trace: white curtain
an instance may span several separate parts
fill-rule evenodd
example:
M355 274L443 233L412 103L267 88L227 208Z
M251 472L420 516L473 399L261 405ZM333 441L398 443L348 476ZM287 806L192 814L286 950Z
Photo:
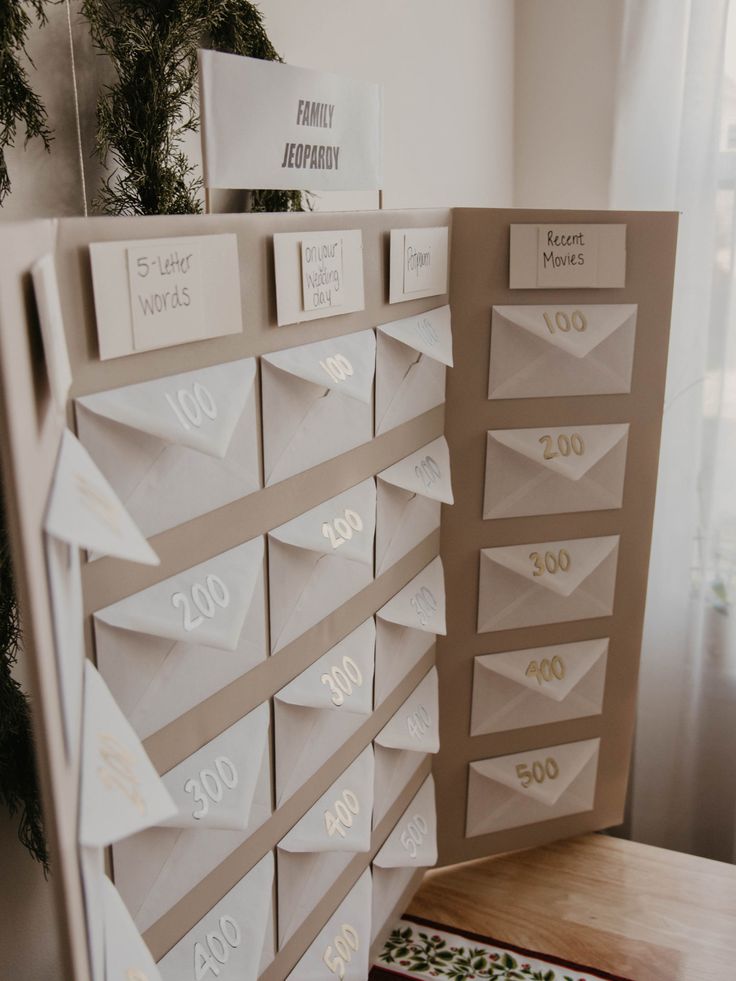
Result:
M637 840L733 861L736 826L736 424L736 324L734 320L734 202L736 133L736 0L722 0L626 0L616 115L610 203L612 208L673 209L681 211L676 280L659 479L645 626L630 813L630 835Z

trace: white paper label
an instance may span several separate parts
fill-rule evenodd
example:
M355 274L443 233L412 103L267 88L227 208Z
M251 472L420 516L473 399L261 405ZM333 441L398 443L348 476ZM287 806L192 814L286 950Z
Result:
M622 224L512 224L510 238L510 288L581 288L623 287L625 283L626 251L626 226Z
M410 299L445 294L448 288L448 227L432 227L428 228L394 229L391 232L390 281L390 302L394 303Z
M343 251L343 241L341 235L321 235L305 237L301 242L301 258L303 305L305 311L343 307L344 300Z
M202 280L202 256L199 243L191 240L183 240L179 243L161 244L154 242L144 246L128 247L127 253L134 346L136 350L147 350L198 339L207 336L209 332L205 325Z

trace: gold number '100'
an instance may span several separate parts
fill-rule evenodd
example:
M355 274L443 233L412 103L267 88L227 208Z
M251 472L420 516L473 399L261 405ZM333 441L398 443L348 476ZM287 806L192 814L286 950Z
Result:
M532 764L531 768L525 763L516 764L516 774L521 783L524 788L528 787L533 782L542 783L547 779L553 780L557 778L559 774L559 766L556 760L552 757L547 757L544 762L537 760Z
M563 660L556 654L552 659L544 658L539 661L535 660L531 660L526 668L525 675L531 677L536 677L537 682L541 685L545 682L550 682L554 679L560 680L564 679L566 671Z
M539 443L544 446L543 456L545 460L553 459L561 455L565 457L569 456L571 452L578 456L582 456L585 451L585 445L583 439L579 433L573 433L569 436L562 434L558 435L556 440L557 450L554 449L555 441L553 436L549 435L544 435L539 438Z
M542 557L542 553L534 552L530 553L529 557L532 561L534 565L534 577L542 576L546 572L554 574L560 571L565 572L570 568L571 560L568 552L564 549L560 549L556 554L551 551L546 551Z
M543 317L550 333L554 334L558 331L565 333L569 332L571 327L579 332L585 331L587 327L587 320L584 314L579 310L574 310L570 316L563 311L557 311L554 315L554 322L550 313L544 312Z

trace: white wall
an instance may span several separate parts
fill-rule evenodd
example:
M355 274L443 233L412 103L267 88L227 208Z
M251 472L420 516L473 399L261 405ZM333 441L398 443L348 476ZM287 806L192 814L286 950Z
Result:
M616 78L623 13L623 0L517 0L515 29L514 204L519 207L608 208L613 136Z

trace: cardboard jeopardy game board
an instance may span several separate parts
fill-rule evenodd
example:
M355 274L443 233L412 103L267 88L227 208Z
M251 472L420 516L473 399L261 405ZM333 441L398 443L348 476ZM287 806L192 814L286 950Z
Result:
M59 976L78 979L365 979L374 952L428 867L518 849L621 822L627 784L655 489L676 237L673 214L458 210L421 212L77 219L6 225L0 229L0 350L2 357L2 456L6 508L22 615L58 923L66 960Z

